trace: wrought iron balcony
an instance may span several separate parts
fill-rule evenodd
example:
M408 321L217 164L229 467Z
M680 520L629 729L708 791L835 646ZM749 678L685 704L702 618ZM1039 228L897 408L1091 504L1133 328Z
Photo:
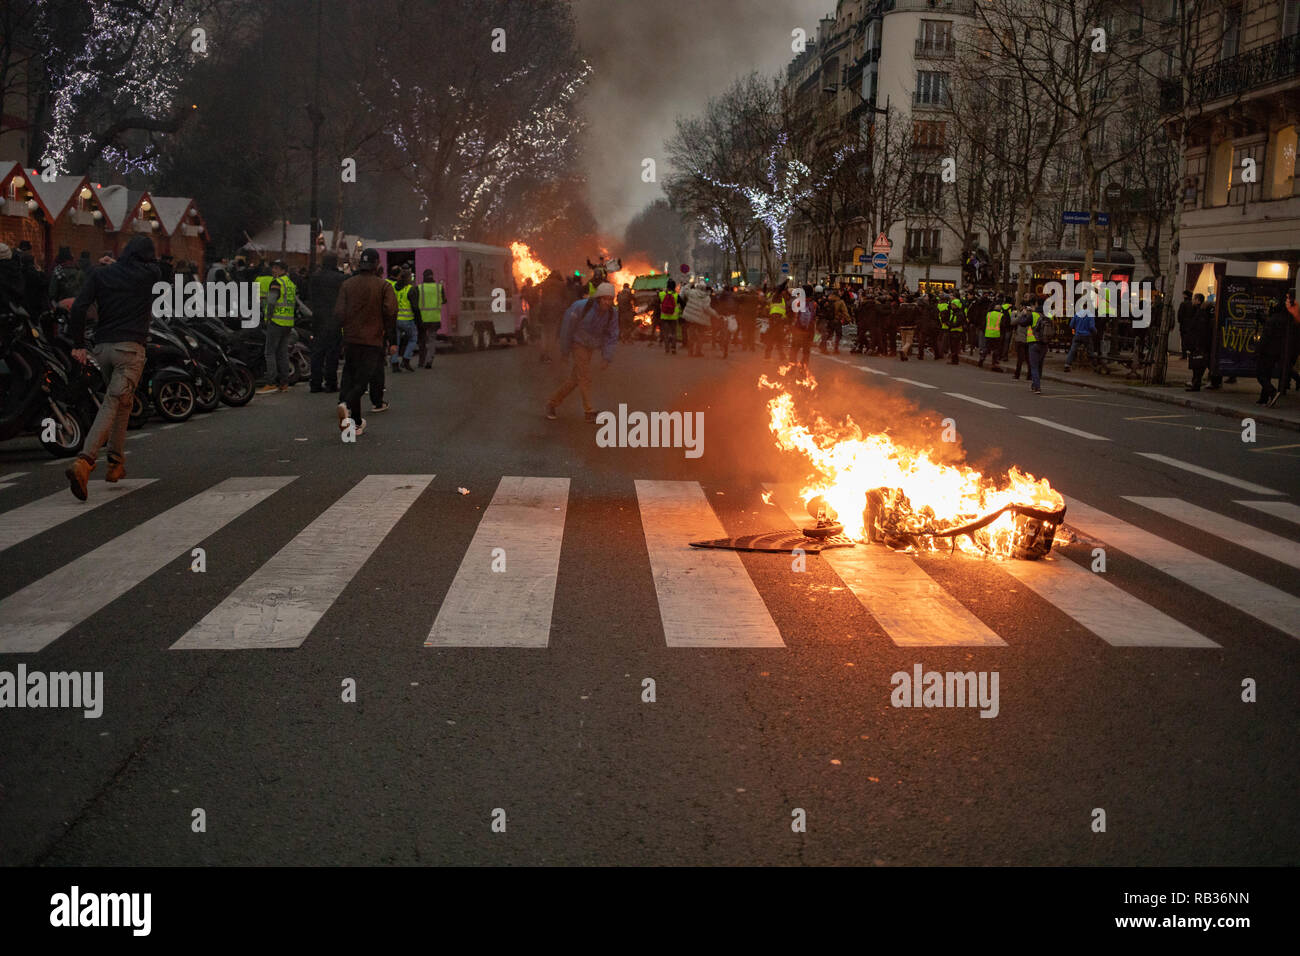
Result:
M946 43L927 43L923 38L917 38L914 42L914 57L919 58L930 58L934 59L951 58L955 56L955 44L950 40Z
M1190 81L1188 94L1190 105L1199 106L1224 98L1242 95L1254 89L1300 76L1300 34L1296 34L1216 63L1193 74ZM1176 112L1183 107L1181 83L1177 80L1161 81L1160 92L1161 108L1168 113Z

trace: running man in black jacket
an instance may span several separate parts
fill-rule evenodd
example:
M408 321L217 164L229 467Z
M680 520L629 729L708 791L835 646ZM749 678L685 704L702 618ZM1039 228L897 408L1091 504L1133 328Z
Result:
M153 241L145 235L132 238L118 261L93 271L84 282L72 306L69 327L74 346L72 355L78 362L86 362L85 335L86 312L92 303L97 305L98 314L93 355L109 386L80 454L65 472L73 494L80 500L87 500L87 479L96 466L99 449L109 444L107 481L115 482L124 477L124 443L134 393L143 372L154 297L153 286L161 278Z

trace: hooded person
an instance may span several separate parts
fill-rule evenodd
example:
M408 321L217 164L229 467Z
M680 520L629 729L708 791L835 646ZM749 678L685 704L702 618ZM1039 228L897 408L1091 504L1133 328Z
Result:
M580 390L586 421L596 422L596 414L591 402L591 359L598 349L602 356L601 368L606 368L612 360L619 337L618 315L614 305L616 292L612 283L604 282L597 286L593 296L575 301L565 313L560 334L560 350L562 358L573 357L569 376L546 404L546 418L556 420L558 406L576 388Z
M152 238L138 235L130 240L119 259L90 273L83 282L71 309L68 330L73 346L72 357L83 364L87 359L85 332L87 311L93 304L97 311L93 356L107 383L106 395L89 430L82 451L65 472L73 495L84 501L87 497L87 480L95 468L99 451L107 444L109 462L106 480L113 483L125 476L124 445L134 393L143 372L154 299L154 285L161 279Z

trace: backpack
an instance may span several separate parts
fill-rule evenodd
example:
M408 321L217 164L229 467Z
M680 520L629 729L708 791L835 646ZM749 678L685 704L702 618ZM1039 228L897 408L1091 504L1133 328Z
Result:
M671 314L676 311L677 307L676 296L672 293L666 293L661 302L661 314Z

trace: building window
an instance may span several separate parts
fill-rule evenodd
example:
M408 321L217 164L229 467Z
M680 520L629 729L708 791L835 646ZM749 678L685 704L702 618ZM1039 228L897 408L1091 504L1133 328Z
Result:
M1283 7L1282 27L1281 36L1285 38L1295 35L1300 31L1300 0L1285 0Z
M918 53L949 53L953 50L952 37L952 21L922 20L918 48Z
M940 174L936 172L919 172L913 176L911 197L913 208L920 210L936 210L941 206L942 186L942 180Z
M906 250L909 257L916 258L923 258L938 257L941 251L940 242L940 229L907 229L906 234Z
M917 83L914 101L919 104L945 105L947 101L947 74L943 72L929 71L917 71Z
M914 133L913 144L918 147L931 147L940 148L944 145L945 121L918 120L913 123Z
M1272 198L1276 199L1289 198L1293 193L1293 187L1297 146L1297 129L1294 124L1278 130L1274 139L1272 187Z
M1223 40L1220 57L1221 61L1237 55L1239 43L1242 17L1242 8L1239 4L1228 8L1224 16Z
M1229 191L1232 185L1233 177L1232 161L1233 157L1233 146L1231 140L1225 140L1215 149L1213 165L1213 188L1210 199L1209 206L1222 206L1228 203Z

